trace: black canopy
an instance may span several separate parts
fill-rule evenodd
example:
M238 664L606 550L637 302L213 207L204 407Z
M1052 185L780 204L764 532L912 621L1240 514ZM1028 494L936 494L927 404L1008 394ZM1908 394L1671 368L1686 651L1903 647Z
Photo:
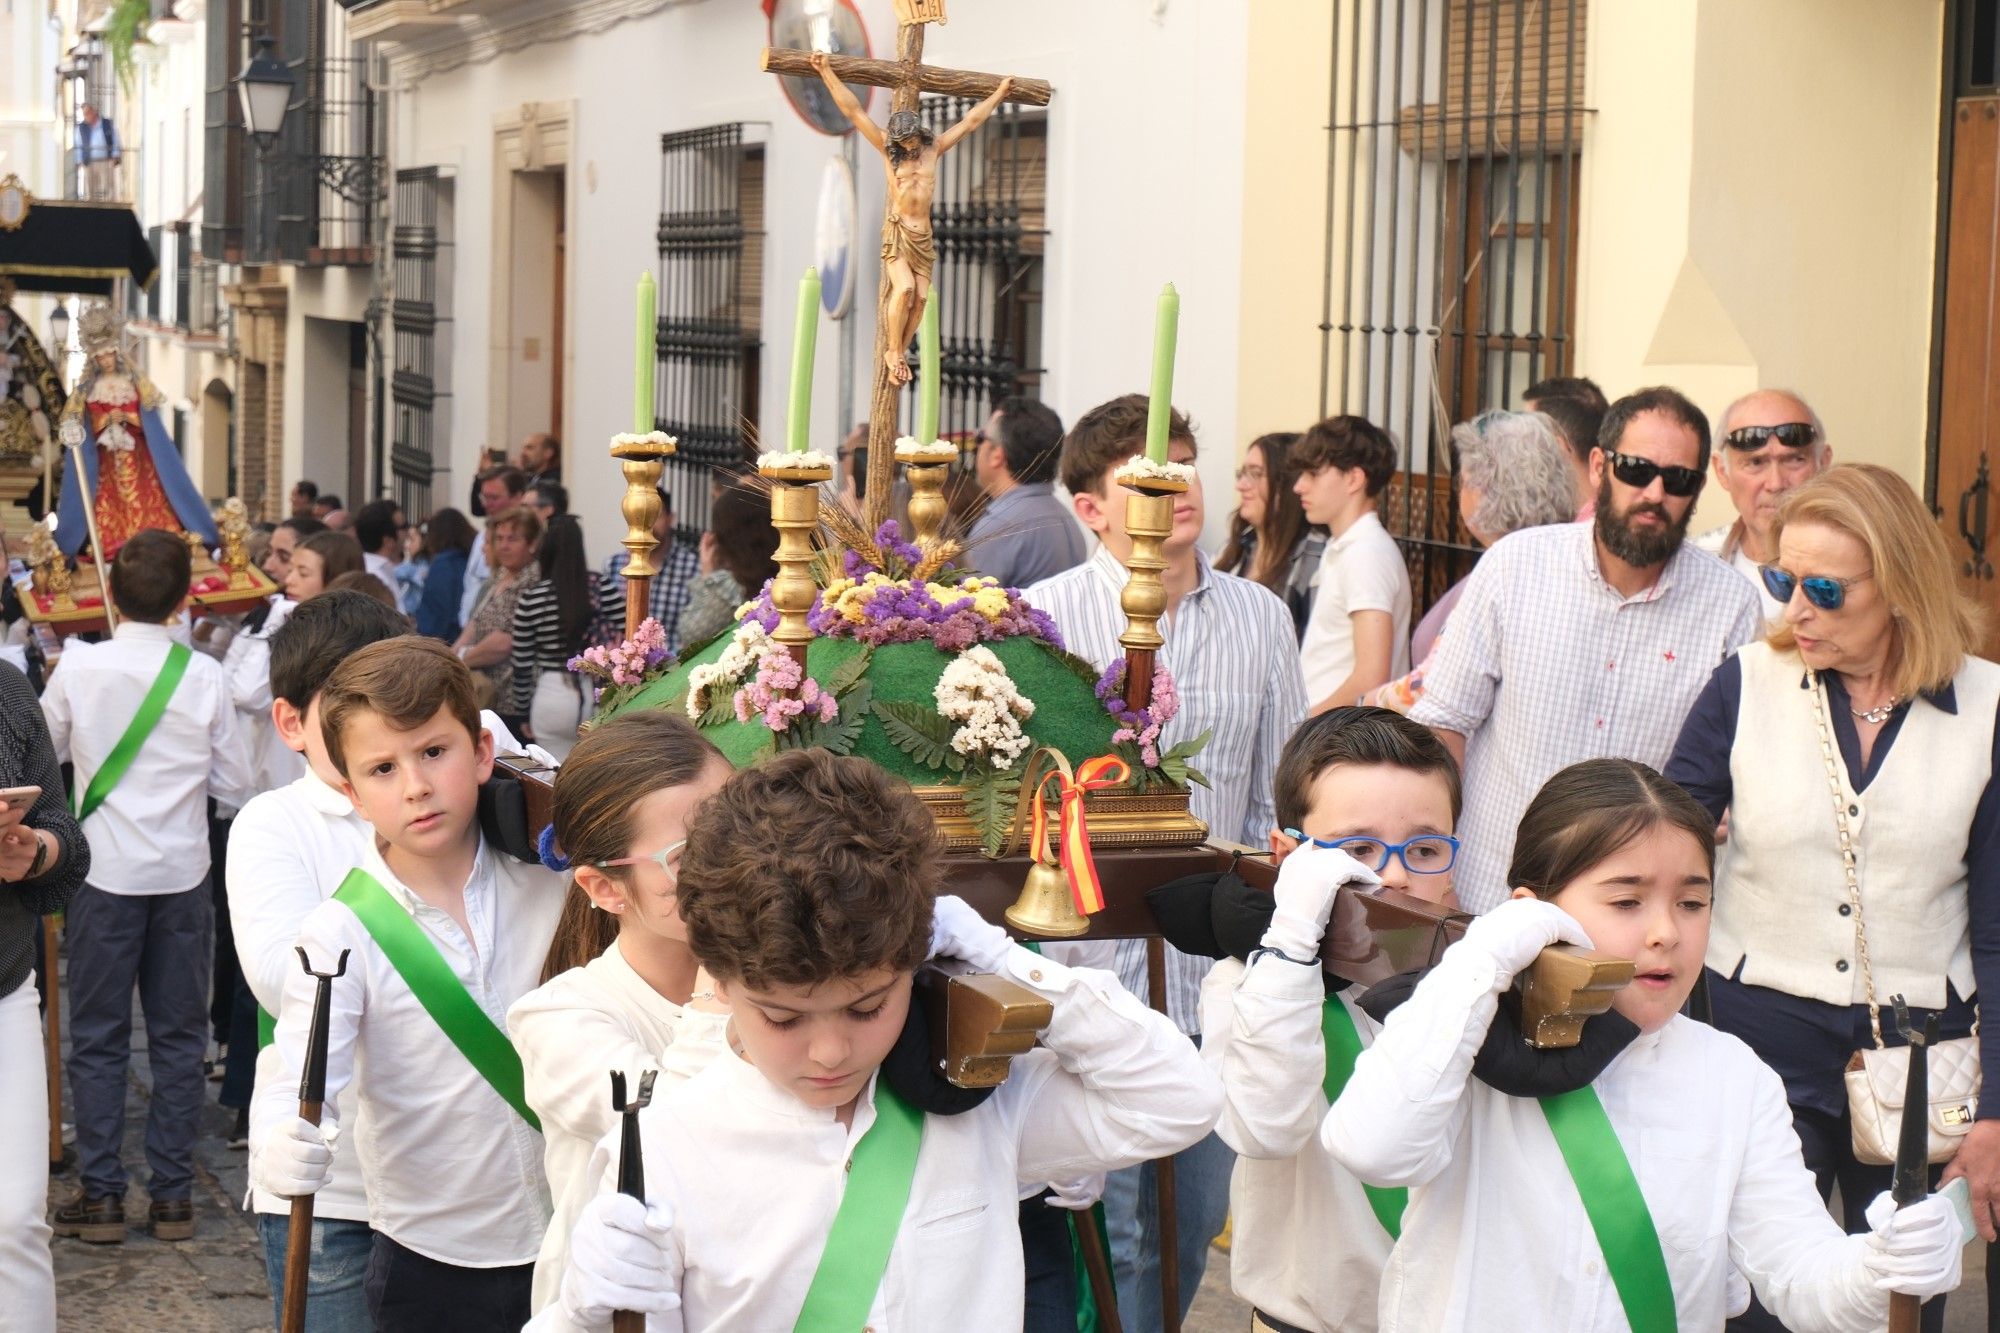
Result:
M130 206L72 201L33 199L18 229L0 228L0 274L10 278L20 291L111 296L114 277L128 275L143 288L152 282L159 266L155 254Z

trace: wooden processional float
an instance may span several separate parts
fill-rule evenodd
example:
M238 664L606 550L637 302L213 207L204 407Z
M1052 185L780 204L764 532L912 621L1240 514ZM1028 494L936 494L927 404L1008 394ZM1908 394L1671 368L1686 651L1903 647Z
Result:
M805 668L809 649L825 649L807 620L822 595L814 567L882 525L900 465L908 482L915 549L952 557L962 549L944 533L944 485L958 446L937 440L936 302L929 299L929 206L937 159L1004 101L1045 106L1054 93L1045 83L924 66L924 26L945 20L943 0L898 0L897 60L888 62L767 48L762 68L789 76L819 78L868 141L883 151L888 184L865 512L823 512L834 459L807 446L813 335L821 296L813 274L802 284L787 447L758 459L778 537L769 640ZM1146 892L1185 876L1231 871L1253 889L1270 891L1277 874L1266 853L1216 840L1190 810L1186 782L1085 781L1096 752L1072 751L1082 766L1072 779L1067 758L1038 736L1006 839L975 818L969 784L905 775L933 813L948 852L948 890L1021 940L1144 940L1154 1007L1165 1009L1165 944ZM1188 489L1188 470L1166 461L1177 299L1170 286L1161 298L1147 452L1119 469L1133 549L1123 594L1124 707L1134 713L1149 706L1166 598L1161 578L1175 495ZM1047 1001L1004 978L947 966L919 977L939 1073L960 1088L994 1087L1052 1017ZM1432 965L1472 918L1392 889L1347 886L1337 896L1322 955L1329 971L1363 986ZM633 430L610 446L622 469L627 635L636 638L649 605L661 476L677 442L658 428L651 375L657 324L650 274L640 281ZM1531 1044L1547 1049L1576 1045L1587 1017L1604 1011L1634 972L1629 961L1559 945L1544 951L1520 983L1522 1026ZM1052 852L1038 820L1022 846L1028 807L1056 768L1083 812L1074 832L1064 820ZM551 820L553 773L524 756L501 755L498 763L521 781L530 838ZM1179 1330L1170 1160L1160 1164L1163 1308L1169 1330ZM933 137L910 118L924 90L984 99L957 125ZM913 336L924 354L915 436L897 437L897 390L912 377L903 357ZM868 121L843 84L882 86L892 91L889 133ZM1083 694L1038 696L1037 720L1068 707L1106 719L1096 695L1071 679L1057 683ZM622 698L616 707L694 703L695 689L669 677L665 691ZM1073 893L1069 871L1077 841L1086 844L1101 893ZM814 670L830 694L829 657L815 653ZM689 648L689 664L720 650Z

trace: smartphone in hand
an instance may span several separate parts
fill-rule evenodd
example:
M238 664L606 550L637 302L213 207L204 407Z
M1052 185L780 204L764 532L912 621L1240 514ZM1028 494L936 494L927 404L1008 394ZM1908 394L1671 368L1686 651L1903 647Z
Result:
M19 787L0 789L0 830L20 823L28 811L41 796L43 789L39 786L32 785Z

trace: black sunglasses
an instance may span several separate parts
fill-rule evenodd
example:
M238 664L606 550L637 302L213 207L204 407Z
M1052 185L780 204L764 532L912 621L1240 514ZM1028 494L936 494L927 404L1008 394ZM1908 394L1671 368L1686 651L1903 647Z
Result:
M1702 488L1704 478L1701 470L1684 467L1658 464L1642 457L1606 450L1605 455L1614 476L1623 484L1642 490L1649 486L1656 477L1661 479L1666 494L1682 498L1694 495Z
M1763 565L1760 571L1765 588L1776 601L1789 604L1796 587L1802 587L1808 602L1819 609L1830 612L1840 610L1844 604L1847 587L1868 580L1873 574L1865 574L1848 578L1809 575L1802 578L1775 566Z
M1723 439L1726 445L1736 450L1751 451L1760 448L1771 438L1776 438L1782 445L1792 448L1802 448L1812 445L1817 440L1817 432L1810 423L1794 422L1771 426L1749 426L1732 431Z

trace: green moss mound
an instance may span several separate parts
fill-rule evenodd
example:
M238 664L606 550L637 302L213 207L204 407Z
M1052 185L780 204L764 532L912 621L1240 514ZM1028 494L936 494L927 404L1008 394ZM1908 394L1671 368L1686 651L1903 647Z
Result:
M1074 763L1109 752L1115 723L1095 695L1092 669L1033 638L1017 637L986 645L1001 660L1021 694L1035 704L1035 712L1022 727L1035 744L1054 746ZM876 647L864 678L872 687L872 700L914 703L934 710L936 681L953 657L928 643L904 643ZM878 717L868 715L853 753L918 786L956 782L959 776L925 767L897 748L888 738ZM691 669L719 658L731 638L725 634L606 715L647 708L684 708ZM759 722L740 723L733 719L703 731L735 766L745 766L771 751L771 733ZM851 639L817 638L807 647L808 674L823 684L864 649Z

